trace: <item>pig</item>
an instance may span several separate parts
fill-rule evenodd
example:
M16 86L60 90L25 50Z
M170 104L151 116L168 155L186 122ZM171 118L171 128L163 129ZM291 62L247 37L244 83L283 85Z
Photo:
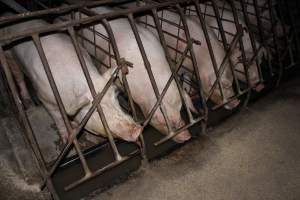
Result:
M249 81L250 87L254 88L257 92L261 91L264 87L264 84L260 81L261 79L259 73L259 69L263 60L263 58L267 58L268 56L267 50L263 47L255 40L255 44L256 48L261 47L259 51L257 55L258 64L254 61L249 63L248 74ZM232 13L228 10L219 8L219 13L222 19L222 25L225 32L226 39L228 44L232 43L234 37L237 33L237 29L234 21L234 17ZM243 32L242 41L245 54L247 61L251 61L255 54L254 50L251 44L251 41L249 33L248 28L242 17L238 14L238 21L241 26L242 24ZM209 14L205 17L205 21L214 31L216 35L220 35L217 21L215 17L209 17L215 15L212 7L204 5L205 4L200 4L203 12L205 8L205 14ZM244 67L242 63L238 62L239 63L234 63L235 69L240 72L236 72L236 75L239 80L246 82L245 72ZM241 48L238 44L233 53L230 59L237 61L242 57L242 53Z
M67 34L58 33L44 36L41 36L41 42L52 73L62 100L64 106L68 116L74 119L73 124L79 124L92 105L93 99L88 86L75 50L70 38ZM30 40L18 44L12 47L11 51L20 62L25 72L31 80L39 98L50 114L55 122L63 140L66 142L68 134L57 104L49 83L37 50L33 42ZM108 90L100 104L104 112L108 124L114 136L130 142L136 141L141 132L142 127L135 122L130 116L123 112L117 99L117 92L116 88L113 84ZM101 92L110 77L108 73L101 75L99 74L87 52L81 48L85 61L96 90L96 92ZM41 20L31 20L25 22L9 26L2 29L1 32L5 34L11 34L15 32L22 32L30 28L34 28L49 25ZM85 126L85 129L95 134L106 137L107 136L99 116L95 111Z
M258 33L258 20L260 20L262 31L264 38L265 39L266 39L268 44L273 44L274 42L271 34L275 34L276 37L280 38L284 36L285 32L289 29L288 25L284 24L280 19L278 15L277 11L275 7L277 3L277 1L275 0L271 0L271 5L269 5L268 0L257 0L257 6L259 14L258 18L256 12L254 5L254 0L246 0L245 2L245 6L249 23L250 29L254 29L255 32ZM224 1L219 0L215 0L216 3L220 8L223 7L231 9L228 3ZM235 0L233 1L232 1L234 6L237 10L241 12L242 10L242 6L240 1L236 0ZM272 15L273 21L273 23L271 19L271 15ZM272 22L274 27L274 32L272 26ZM260 37L257 34L258 38Z
M148 75L135 37L128 20L123 18L112 20L109 23L113 31L120 54L124 58L133 64L133 68L130 68L127 77L133 100L138 104L145 116L147 116L157 101L155 94ZM137 25L137 28L147 55L159 92L161 93L171 75L171 69L165 57L163 49L160 43L153 33L141 26ZM162 101L166 111L167 116L173 129L180 129L185 123L181 116L180 111L182 107L182 101L175 81L173 80ZM151 125L163 134L167 135L169 132L161 110L157 109L150 121ZM173 140L178 143L182 143L190 139L192 137L187 129L174 136ZM92 10L100 14L114 11L113 9L106 7L97 7ZM191 99L185 91L184 94L184 98L186 99L188 106L193 112L197 112L193 105ZM108 50L107 42L97 37L95 42L104 49ZM100 50L97 54L99 58L102 58L104 63L109 64L109 57ZM107 36L106 30L102 24L95 25L95 30L100 33ZM83 30L83 35L90 40L93 41L93 33L87 30ZM94 49L87 46L87 50L91 53L94 54ZM116 63L112 62L112 69L116 68Z
M198 21L191 17L186 17L189 30L192 38L201 42L201 45L193 45L200 77L201 79L204 95L207 97L213 85L216 80L216 75L214 71L207 45L201 25ZM233 77L227 61L224 72L221 77L220 83L223 92L224 98L222 98L221 92L219 86L214 90L212 94L211 99L215 104L220 105L226 102L225 108L229 110L233 109L239 105L239 100L235 99L228 102L235 94L233 87ZM219 43L216 36L211 29L208 28L208 31L212 45L218 67L220 67L222 61L225 56L225 52ZM177 38L165 34L166 43L173 48L181 50L185 49L185 44L179 40L177 45ZM163 18L174 23L179 24L180 20L180 16L176 13L164 10L163 14ZM174 26L171 26L167 23L162 23L162 29L167 32L173 34L178 32L178 28ZM139 17L139 21L143 21L148 23L154 25L154 22L152 16ZM183 65L189 69L193 71L193 65L190 59L185 59ZM175 60L179 58L176 55L175 51L170 51L171 57ZM183 30L180 30L179 34L181 38L186 39L185 34ZM158 37L157 31L155 29L149 28L154 34ZM134 6L133 4L128 4L128 8ZM162 16L162 13L158 11L158 16Z

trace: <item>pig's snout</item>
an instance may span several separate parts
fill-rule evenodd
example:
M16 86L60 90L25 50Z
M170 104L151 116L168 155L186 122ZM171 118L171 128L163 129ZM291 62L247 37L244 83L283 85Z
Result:
M121 137L125 140L129 142L133 142L137 141L138 138L142 131L142 127L138 125L132 125L132 128L129 129L128 135L124 136L126 137Z
M261 92L265 87L266 86L262 83L261 83L257 85L254 89L256 92Z
M231 101L224 106L226 108L224 109L231 110L235 108L240 104L240 100L236 99L235 99Z
M191 135L190 135L189 131L186 130L179 133L179 134L174 137L173 138L174 141L178 143L183 143L191 139Z

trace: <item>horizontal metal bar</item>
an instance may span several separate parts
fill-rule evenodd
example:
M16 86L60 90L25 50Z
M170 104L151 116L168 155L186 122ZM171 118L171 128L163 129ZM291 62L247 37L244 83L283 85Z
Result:
M174 5L181 2L182 3L190 0L175 0L169 1L164 3L139 7L131 9L127 9L108 13L98 15L90 17L58 23L24 31L13 34L7 35L0 37L0 42L5 42L9 41L11 42L25 37L29 37L34 34L48 33L59 30L66 30L67 27L83 25L101 21L103 19L111 20L119 17L126 16L129 14L145 12L150 10L154 8L162 8L168 6ZM73 7L77 8L84 7L90 7L99 5L103 5L105 2L108 3L112 1L96 1L98 2L82 3ZM8 19L5 17L0 17L0 22ZM23 19L22 15L18 15L19 19ZM51 12L46 12L46 14L54 14ZM31 14L29 13L25 13L24 16ZM68 10L68 7L63 7L63 8ZM41 15L36 14L35 17L39 16ZM55 8L59 10L61 8ZM73 9L69 9L70 12Z
M77 181L69 185L64 188L65 191L69 191L74 188L87 181L93 178L102 174L108 170L113 168L121 164L139 153L139 150L135 150L135 151L129 154L128 156L122 157L122 160L117 160L111 163L100 169L96 170L96 171L91 173L89 176L85 176Z

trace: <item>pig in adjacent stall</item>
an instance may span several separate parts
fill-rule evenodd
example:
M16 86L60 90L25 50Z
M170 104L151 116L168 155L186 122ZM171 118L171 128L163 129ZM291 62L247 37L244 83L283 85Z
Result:
M254 32L259 40L260 42L262 39L266 40L266 44L271 45L274 43L273 34L278 38L282 38L289 29L289 26L283 23L280 18L277 11L276 7L277 3L277 0L256 0L257 9L255 9L255 0L245 0L244 3L246 15L249 21L249 29ZM233 6L244 16L241 1L237 0L233 0ZM229 4L225 1L219 0L215 0L216 4L221 8L222 7L231 9ZM263 35L259 35L259 28L262 34ZM279 46L280 49L285 47Z
M133 100L139 105L144 115L147 116L150 112L157 101L156 97L147 72L135 37L128 20L124 18L108 21L111 27L121 56L133 64L133 68L130 68L127 77ZM158 39L148 30L137 24L137 28L141 39L148 59L150 63L152 72L159 91L161 93L171 75L171 70L166 58L162 47ZM180 111L183 104L178 88L174 80L173 80L166 93L162 101L166 111L166 115L170 122L171 127L176 130L184 126L185 123L181 116ZM154 114L150 122L150 124L166 136L169 132L165 119L160 109L157 109ZM179 143L185 142L192 137L187 129L174 136L173 140ZM100 14L108 12L113 12L112 8L104 7L99 7L91 10ZM98 37L96 39L96 44L107 50L109 48L106 41ZM107 32L102 24L95 25L95 30L103 35L107 36ZM105 64L109 65L109 56L98 50L97 57L104 59ZM190 98L184 90L184 96L190 109L195 111ZM92 41L94 37L91 31L87 30L83 30L83 35L87 38ZM94 49L91 45L86 47L91 54L94 54ZM116 62L112 62L112 69L116 66Z
M261 80L262 80L259 73L260 69L263 59L268 57L267 50L263 47L254 39L255 44L255 48L259 49L257 53L255 52L251 42L250 34L249 33L248 28L242 17L238 13L238 24L242 25L243 31L242 41L243 43L243 50L238 43L231 57L232 61L238 61L238 63L234 62L235 69L237 70L236 75L239 80L246 83L246 73L243 64L239 61L242 56L242 51L244 51L246 59L249 65L248 70L248 75L250 87L254 88L257 92L261 91L264 87L264 85ZM232 43L234 37L237 33L237 29L234 18L233 13L227 9L222 9L220 6L218 11L220 15L221 19L222 26L225 33L225 36L228 44ZM205 11L205 21L214 31L216 35L220 36L220 31L217 20L215 16L216 15L213 9L212 5L200 4L202 11Z
M207 97L214 84L216 80L216 75L205 38L200 22L190 17L186 17L189 30L192 38L201 42L201 45L193 45L200 77L201 79L205 97ZM225 69L221 76L220 83L221 88L215 88L210 98L213 102L219 105L226 103L225 108L228 109L233 109L239 105L239 100L235 99L228 102L235 94L233 87L233 78L232 73L227 59ZM218 68L219 68L225 56L225 52L219 43L216 36L210 28L207 28L212 46ZM187 45L183 42L178 40L173 36L165 34L166 43L174 49L182 50ZM166 10L164 10L162 15L162 11L158 11L158 16L163 16L163 18L171 22L176 24L180 24L180 16L176 13ZM162 29L166 32L174 34L179 32L179 37L185 40L185 33L183 29L178 30L176 26L171 25L168 23L162 22ZM155 26L154 21L152 16L146 16L138 18L140 19L138 20ZM190 59L185 59L183 65L193 71L193 65ZM171 56L174 60L178 59L176 52L171 50ZM158 37L156 29L150 28L149 29ZM134 7L134 4L127 4L128 7Z
M64 106L68 116L74 119L74 123L80 123L83 118L88 111L92 104L93 99L74 47L68 34L58 33L44 36L41 36L41 43ZM56 101L47 78L41 59L35 46L33 41L29 40L15 45L11 50L12 52L19 61L32 82L37 94L39 98L54 120L61 135L64 141L66 141L68 134ZM109 126L115 137L121 138L127 141L136 141L142 129L131 117L123 112L117 99L117 94L116 87L112 85L107 92L100 103ZM96 90L96 92L101 92L110 77L110 74L99 74L87 52L83 49L81 49L88 69ZM13 25L6 27L1 30L1 34L11 34L17 32L22 32L29 29L49 25L41 20L33 20ZM98 135L107 136L98 113L94 112L85 126L85 129Z

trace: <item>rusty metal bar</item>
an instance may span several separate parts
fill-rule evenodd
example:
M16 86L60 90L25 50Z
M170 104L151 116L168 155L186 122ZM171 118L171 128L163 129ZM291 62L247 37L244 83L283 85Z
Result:
M17 3L13 0L0 0L0 1L8 6L14 10L15 10L20 13L25 12L27 12L27 10L19 4Z
M195 53L193 47L193 43L194 39L192 39L190 33L189 28L187 24L186 17L185 19L184 14L182 9L177 3L176 7L178 11L183 25L186 38L187 42L188 40L187 47L189 47L189 48L191 59L193 66L196 78L197 84L199 88L198 90L200 99L201 99L201 103L203 107L204 111L203 113L204 117L204 122L201 121L202 132L203 134L206 130L208 114L208 108L206 103L205 98L203 91L202 84L199 71L198 66L196 59ZM199 40L197 45L201 45ZM184 57L182 57L182 62L184 61Z
M165 54L166 57L172 73L174 72L175 68L174 64L169 53L162 29L163 28L159 25L159 21L156 9L152 9L152 13L157 30L160 40L161 43L164 50ZM189 119L190 122L193 122L194 120L193 116L187 104L186 100L183 94L183 89L182 87L179 79L178 76L174 76L174 79L177 85L178 90L182 101L183 101L183 104L186 109ZM184 18L184 16L183 15L179 16ZM185 55L183 59L186 57ZM177 4L176 7L178 6L180 8Z
M7 41L14 41L21 38L27 37L31 37L31 35L38 33L47 33L59 30L66 30L68 26L76 26L88 24L98 22L105 18L105 19L109 20L110 19L114 19L122 16L126 16L130 13L139 13L147 11L153 8L160 8L176 4L178 2L186 2L186 0L175 0L155 5L150 5L131 9L121 10L113 12L102 14L95 16L80 19L76 20L72 20L55 24L49 25L44 27L40 27L33 30L27 30L21 33L12 34L4 37L0 38L0 42ZM100 2L92 2L85 4L87 5L83 4L82 3L83 7L90 7L95 6L99 4L101 5L106 1L102 1ZM2 19L3 20L8 19L5 17L0 17L0 24ZM51 13L46 13L49 14L53 14ZM40 15L36 15L36 17L38 16ZM20 18L23 19L23 17ZM31 13L26 13L29 14ZM25 15L27 14L22 14Z
M74 131L66 113L66 111L61 98L57 87L53 76L48 62L44 51L39 37L38 35L33 35L32 38L40 57L46 73L49 83L53 92L54 96L59 108L60 112L61 113L66 127L69 134L70 136ZM80 148L76 137L73 142L77 153L79 157L84 170L85 174L90 174L91 172L83 155Z
M45 165L45 161L42 154L37 142L36 138L34 134L31 126L27 116L24 110L20 99L18 93L18 91L15 84L14 79L10 70L6 59L4 53L2 46L0 44L0 60L10 89L16 106L17 108L20 120L25 130L25 136L36 158L37 164L38 164L41 176L44 178L47 173L47 166ZM45 183L52 194L54 200L59 200L59 198L53 185L52 180L48 179L47 178Z
M220 82L220 78L221 77L217 76L218 72L218 67L215 56L213 50L212 45L210 41L210 39L206 26L205 20L202 15L200 5L199 0L194 0L195 8L196 8L196 12L200 21L201 26L204 34L207 45L211 59L213 66L216 77L217 84L220 89L220 93L223 100L224 100L223 88L222 87Z
M127 157L123 159L125 160L121 161L119 161L117 160L109 164L102 168L95 171L94 173L87 177L83 177L83 178L69 185L64 188L65 191L69 191L74 188L87 181L97 176L98 176L108 170L117 166L123 162L127 160L131 157L138 153L138 150L137 150L133 152Z
M153 144L156 146L160 145L171 139L183 131L186 130L191 127L197 123L201 122L201 121L205 120L205 117L201 117L196 119L195 120L188 124L180 128L174 132L170 134L158 141Z
M112 74L111 78L109 80L106 84L101 92L97 94L97 95L93 102L91 107L84 117L79 125L75 131L70 135L67 143L63 148L63 149L55 161L49 172L46 177L42 186L43 188L45 185L45 183L49 177L51 177L56 170L63 158L65 157L69 150L73 142L73 141L84 127L95 110L96 110L97 106L101 101L105 94L109 88L113 83L116 77L116 74L119 73L120 69L120 67L117 67Z
M235 47L236 49L236 45L238 41L242 36L242 35L241 31L238 31L238 32L234 38L227 52L226 53L224 58L223 59L219 69L216 74L216 77L219 78L220 78L220 76L223 72L226 66L226 62L230 57ZM217 85L217 81L215 81L209 93L209 96L206 98L208 99L210 98L213 93L213 92Z
M219 9L216 5L216 4L215 0L211 0L212 5L215 15L219 30L220 35L221 35L223 46L226 52L228 49L228 42L226 38L225 33L221 19L219 11ZM235 83L237 87L238 93L239 94L241 93L241 89L238 81L236 76L234 72L235 71L233 62L231 58L229 58L229 64L234 80ZM240 47L240 51L241 49L243 59L245 60L245 54L242 39L241 37L239 41ZM235 17L234 13L233 16L234 14L234 19L233 19L236 26L236 27L240 26L236 20L239 20L236 18ZM244 30L236 28L237 32L239 30ZM248 77L247 80L248 86L249 84ZM233 11L234 7L232 7L232 12L235 12ZM248 76L247 74L246 77ZM244 67L245 69L245 66Z
M97 94L93 83L87 67L83 56L79 45L73 28L68 28L68 33L69 33L76 52L79 60L86 79L91 93L94 99ZM105 132L107 133L108 139L113 151L115 159L118 160L122 160L122 157L119 152L114 141L111 131L109 127L102 109L100 104L97 105L97 110L99 114L99 116L104 127Z
M128 63L123 57L122 60L118 49L116 40L113 33L112 29L110 25L106 19L103 19L103 24L109 36L110 43L113 48L112 48L116 59L117 65L121 67L121 70L127 69L127 63ZM125 87L125 89L128 93L128 96L132 111L135 119L137 119L137 115L131 94L131 93L128 82L126 78L126 74L123 74L122 77L123 83ZM146 158L146 150L143 136L144 135L140 134L139 138L141 142L142 146L142 157L145 158Z
M247 27L250 27L251 24L247 13L247 9L245 4L246 4L245 0L241 0L240 5L241 3L242 10L244 17L245 23ZM252 32L253 31L249 31L250 40L252 48L254 52L254 55L258 54L258 50L256 46L255 37ZM262 74L261 68L260 68L258 60L256 58L256 65L258 66L258 70L261 81L264 81ZM255 13L256 18L257 17L257 13ZM261 21L259 20L261 19L257 18L258 21ZM261 38L262 40L263 42L263 37ZM264 42L263 45L264 47ZM261 26L260 28L262 28ZM260 34L262 34L261 32Z
M153 73L151 69L151 65L147 57L146 52L143 45L142 41L138 32L138 30L133 18L132 14L129 14L128 17L129 22L135 37L143 60L144 61L144 65L148 74L156 99L158 100L161 94L159 94L159 90L154 77ZM167 127L169 132L172 132L172 128L163 102L161 102L160 105L160 109L163 115L166 122Z
M278 62L279 66L279 69L283 69L283 65L281 57L282 57L279 47L278 38L276 33L276 29L274 25L274 21L275 22L273 15L274 16L272 5L272 0L268 0L268 3L267 1L270 10L269 14L270 14L271 27L272 33L272 37L275 48L276 54L276 58ZM280 82L281 78L280 78L281 76L279 74L277 85ZM273 76L273 70L271 67L270 70L271 76ZM271 63L269 63L269 66L271 66ZM270 59L271 58L267 59L270 60Z

